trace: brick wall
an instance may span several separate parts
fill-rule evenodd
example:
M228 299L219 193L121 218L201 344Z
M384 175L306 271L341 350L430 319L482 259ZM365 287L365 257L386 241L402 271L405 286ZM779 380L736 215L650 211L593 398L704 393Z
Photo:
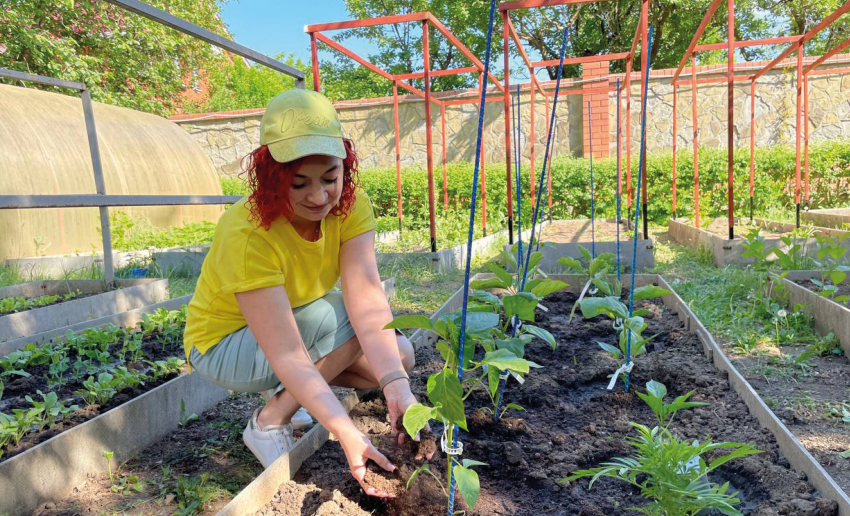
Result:
M594 157L603 158L609 155L610 132L609 127L609 94L604 92L582 94L583 128L583 156L590 156L590 150L592 146ZM582 64L582 78L584 82L581 89L588 90L608 87L609 62L586 63ZM590 118L586 115L590 112Z

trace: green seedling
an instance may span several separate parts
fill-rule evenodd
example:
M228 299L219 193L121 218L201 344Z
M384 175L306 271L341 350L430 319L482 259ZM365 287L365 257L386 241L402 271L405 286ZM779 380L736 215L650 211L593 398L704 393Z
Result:
M677 398L670 405L662 402L667 389L657 381L647 385L647 392L641 396L655 413L658 425L652 428L633 422L629 423L637 430L638 436L627 438L627 442L633 449L632 457L618 457L595 468L580 470L560 481L565 483L589 477L591 488L599 478L606 477L626 482L640 489L642 496L650 501L647 505L630 509L651 516L694 516L704 511L714 509L727 516L734 516L743 514L736 507L741 503L736 493L729 493L729 482L719 485L710 481L708 477L716 469L730 461L761 452L749 444L733 442L713 443L710 439L703 443L695 440L691 443L681 440L668 429L677 410L697 405L686 400L692 393ZM708 463L703 457L720 450L731 450L727 455L718 456Z
M821 280L811 279L813 283L821 289L817 292L820 296L828 298L838 303L846 304L850 300L850 296L844 295L836 295L838 291L838 286L846 280L850 266L842 264L847 250L842 243L850 237L850 233L844 233L834 237L827 234L816 234L815 238L818 246L816 264L818 268L822 270Z
M73 299L79 295L79 292L70 292L64 295L47 295L29 299L23 296L9 297L0 299L0 316L42 307L47 306L62 301L67 301Z
M69 357L63 353L57 353L51 358L51 362L46 377L49 386L57 386L62 385L67 382L64 378L65 373L69 370L71 366Z
M151 361L144 362L151 367L148 378L155 382L172 374L180 372L186 361L175 357L170 357L167 359L153 362Z
M195 413L187 414L185 408L185 400L181 399L180 408L180 416L179 427L184 427L193 421L198 420L199 416Z
M114 456L114 451L103 451L102 456L106 459L108 476L110 481L110 488L115 485L114 478L111 466L111 462Z
M39 432L46 426L52 428L56 423L57 419L60 420L75 411L79 409L78 405L65 406L65 401L60 401L56 393L52 392L45 394L39 390L36 392L41 396L42 400L40 403L32 399L29 395L25 396L26 401L30 402L36 410L40 411L40 419L37 424Z
M590 252L583 246L578 246L578 250L582 255L584 261L569 257L559 257L557 263L582 276L585 286L570 313L570 322L574 316L575 311L586 294L593 296L600 290L605 296L615 295L619 296L621 291L621 283L616 279L614 285L609 284L604 278L613 264L615 258L612 253L601 253L594 258Z
M589 319L601 315L605 315L613 320L613 326L617 334L617 346L598 341L599 346L617 361L619 371L628 366L625 362L629 336L631 334L631 356L635 357L645 353L646 344L654 337L643 338L642 334L647 326L644 322L643 316L648 314L648 310L634 310L630 318L629 309L618 297L611 296L596 298L586 298L581 301L580 305L583 317ZM670 291L654 285L648 285L634 289L634 301L646 300L669 295ZM625 380L625 372L619 372L620 377ZM610 385L612 389L614 381L613 377Z
M103 404L110 400L117 392L116 388L120 382L115 379L111 373L103 372L98 375L96 382L93 376L89 376L87 380L82 383L84 388L74 392L74 394L81 396L87 405Z

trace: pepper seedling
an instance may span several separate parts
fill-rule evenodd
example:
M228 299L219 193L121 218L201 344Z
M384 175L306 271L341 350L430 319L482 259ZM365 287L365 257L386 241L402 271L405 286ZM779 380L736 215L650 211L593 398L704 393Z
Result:
M599 346L614 357L617 361L618 367L617 371L623 371L623 367L629 367L625 362L630 337L631 353L632 357L644 354L646 343L656 336L643 339L642 334L647 327L642 316L650 314L647 310L643 309L634 310L630 317L628 308L616 295L597 298L585 298L580 303L582 314L586 320L604 314L613 320L613 326L618 336L618 347L598 341ZM634 301L646 300L660 297L671 294L669 290L653 285L646 285L635 289L633 295ZM624 381L626 372L620 372L620 376ZM609 388L613 387L613 378Z
M729 493L729 482L719 485L709 480L708 475L727 462L762 452L751 445L737 442L723 442L715 443L710 440L702 443L696 440L690 443L679 439L668 428L678 410L707 404L687 401L693 392L676 398L672 403L664 403L663 399L667 392L663 384L654 381L647 384L647 393L637 393L655 413L658 424L654 429L632 421L630 425L638 431L637 437L628 437L627 442L634 450L632 457L618 457L595 468L579 470L559 482L564 483L587 477L591 478L589 489L599 478L606 477L624 481L640 489L642 496L650 500L649 504L632 510L651 516L669 516L673 515L694 516L705 510L714 509L727 516L740 516L741 512L735 507L741 503L736 493ZM702 457L718 450L732 450L728 454L719 456L708 462Z
M430 376L427 383L427 394L431 407L421 403L412 404L405 412L402 423L410 437L416 437L431 419L441 422L444 428L442 440L445 448L454 444L454 425L467 431L464 400L475 387L475 383L466 394L458 377L458 370L473 372L486 366L502 371L507 370L519 374L526 374L535 364L518 357L512 352L506 349L485 350L484 358L479 362L473 360L477 343L491 340L493 330L499 326L499 315L491 312L468 312L466 318L466 338L462 357L460 351L461 314L457 312L443 317L434 322L430 318L420 315L400 316L387 325L383 329L425 329L435 332L439 337L436 347L444 360L444 366L440 371ZM481 463L456 458L459 453L452 453L447 461L447 479L454 472L458 487L468 506L474 507L480 489L478 475L470 467Z

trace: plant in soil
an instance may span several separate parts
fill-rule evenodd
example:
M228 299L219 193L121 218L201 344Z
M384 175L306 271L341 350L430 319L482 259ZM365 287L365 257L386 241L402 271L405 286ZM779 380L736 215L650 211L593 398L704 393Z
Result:
M850 232L835 237L820 234L814 235L818 245L816 264L818 269L822 270L822 276L820 280L810 279L819 289L818 294L839 303L847 304L850 299L849 295L838 295L838 285L846 280L850 267L841 263L848 249L841 245L844 240L850 238Z
M613 327L617 335L617 346L602 342L597 342L600 347L614 357L618 364L618 371L621 378L625 381L624 367L628 367L625 361L629 345L631 353L630 359L644 353L646 345L653 337L643 338L642 334L647 326L642 316L650 314L647 310L643 309L634 310L630 316L628 307L620 300L619 296L607 295L603 297L583 299L579 302L584 319L590 319L600 315L605 315L613 320ZM634 301L647 300L669 295L670 291L654 285L646 285L635 289L633 295Z
M458 375L459 370L477 375L476 371L483 370L486 365L492 371L498 386L498 376L501 371L510 371L519 375L526 374L535 364L519 357L507 348L496 349L492 333L500 324L499 314L488 312L467 312L463 355L460 348L461 313L453 313L434 322L422 315L410 315L398 317L388 324L384 329L409 328L422 328L433 331L440 337L435 346L444 360L443 369L430 376L427 382L427 394L431 406L419 403L409 406L403 418L403 425L410 437L416 437L429 421L433 419L443 424L443 450L454 446L454 426L467 430L464 401L480 382L476 381L465 393ZM448 454L446 478L450 478L453 472L461 495L470 508L474 507L480 490L479 477L472 467L482 463L458 460L454 454ZM474 360L477 343L481 343L485 351L482 361Z
M81 295L80 291L76 291L61 295L46 295L30 299L23 296L9 297L0 300L0 316L46 306L57 303L71 300Z
M742 514L736 507L740 502L736 493L729 493L729 482L720 485L713 482L707 477L719 467L730 461L761 452L749 444L734 442L713 442L709 439L702 443L696 440L690 443L679 439L669 428L678 410L707 405L703 403L687 401L694 391L678 397L671 403L663 402L668 390L662 383L649 381L646 393L637 393L656 415L657 425L651 428L635 422L629 422L637 431L637 436L628 438L627 442L633 449L632 457L617 457L599 467L577 471L561 482L570 482L582 478L591 477L590 488L599 478L606 477L624 481L640 489L642 496L651 502L645 506L630 509L651 516L694 516L705 510L714 509L727 516ZM713 452L730 449L728 454L720 455ZM705 457L710 455L715 457L709 461Z

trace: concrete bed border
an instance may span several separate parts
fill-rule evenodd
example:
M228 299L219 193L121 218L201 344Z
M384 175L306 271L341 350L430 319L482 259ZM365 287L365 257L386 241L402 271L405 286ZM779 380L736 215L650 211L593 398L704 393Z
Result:
M467 253L467 243L462 243L450 248L440 250L435 253L427 252L386 252L376 251L376 257L379 265L401 259L429 258L437 272L443 272L464 267ZM473 240L473 256L490 248L500 239L508 235L508 230L504 229L481 238ZM531 229L523 230L523 238L528 239L531 234ZM550 222L544 220L537 225L538 230ZM387 233L380 235L383 241L391 240Z
M804 211L801 214L802 220L813 225L838 229L842 228L844 223L850 223L850 208L832 208L830 209L820 209Z
M696 334L701 342L705 355L710 358L718 369L727 373L728 381L763 427L767 428L774 436L783 453L795 469L806 473L809 482L825 497L837 501L839 505L839 516L850 516L850 499L823 468L800 443L764 402L753 388L731 363L706 328L662 276L654 274L637 274L636 285L657 284L673 293L662 298L665 306L675 310L688 331ZM275 473L259 477L219 512L216 516L247 516L259 510L269 503L278 491L281 484L292 479L300 466L327 441L326 437L322 439L301 439L291 453L293 459L281 458L270 469L274 469ZM431 317L432 321L444 314L459 308L462 302L463 288L461 288ZM550 279L559 279L570 284L568 290L576 292L583 287L582 277L577 275L550 275ZM415 346L427 345L434 340L434 333L426 330L417 330L412 337L417 339ZM475 274L472 280L485 279L495 275L488 273ZM327 432L318 431L319 425L310 432L315 431L318 437L326 436Z
M670 218L668 225L669 236L674 242L697 249L705 249L711 252L717 267L722 267L732 264L745 265L753 263L753 259L740 256L746 249L742 246L743 240L730 240L722 236L684 222L685 219L674 219ZM755 219L755 221L765 224L768 228L776 231L789 232L794 229L795 225L761 219ZM817 242L813 237L801 242L804 253L811 255L817 251ZM778 238L765 238L765 251L775 248L787 249L786 245ZM815 227L817 231L833 235L843 234L847 232L831 228ZM850 250L850 241L846 241L842 245Z
M124 279L116 280L120 289L105 291L104 283L99 280L58 280L31 282L0 288L0 298L20 296L31 297L60 294L78 290L84 294L96 294L26 311L0 316L0 355L4 354L3 349L7 348L7 341L15 341L90 320L97 319L160 302L167 298L168 279L148 278L146 279Z
M102 451L114 451L113 463L115 467L175 429L180 421L180 401L185 400L186 413L201 413L227 397L227 391L208 383L199 376L184 374L82 424L72 428L0 464L0 514L11 516L31 514L43 503L62 499L88 475L101 472L105 467ZM177 309L190 300L191 295L178 298L121 314L85 322L72 327L75 332L109 323L127 325L141 321L143 314L153 312L157 308Z
M197 374L183 374L101 415L64 432L0 464L0 514L11 516L30 514L43 503L62 499L88 475L102 472L105 466L102 450L114 451L113 468L165 437L176 429L180 420L180 402L184 399L186 413L203 413L228 397L228 391L209 383ZM109 317L78 324L73 327L75 332L109 323L120 325L133 325L142 320L144 313L151 313L159 308L176 309L190 301L192 296L189 295ZM305 436L303 448L309 443L321 440L321 431L314 428ZM381 282L389 299L394 295L394 277ZM292 473L301 465L298 461Z
M822 336L831 332L838 338L845 353L850 357L850 309L830 299L821 296L807 287L797 284L794 280L807 280L813 278L820 279L821 271L791 271L782 279L775 273L770 273L771 279L775 282L780 282L785 285L791 305L800 303L805 305L805 309L814 319L815 328Z

